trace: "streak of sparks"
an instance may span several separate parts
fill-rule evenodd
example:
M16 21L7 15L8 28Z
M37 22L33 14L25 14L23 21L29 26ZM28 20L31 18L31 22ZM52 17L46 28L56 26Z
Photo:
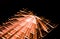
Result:
M47 22L50 22L46 20L34 15L31 14L34 12L29 11L31 12L27 12L20 10L21 11L16 13L18 14L15 14L15 17L10 19L9 20L8 22L4 23L3 22L3 26L0 26L0 39L41 39L54 28L56 28L52 26L54 25L51 25ZM21 14L24 13L26 14ZM30 14L27 14L28 13ZM45 20L45 21L44 22L44 20Z

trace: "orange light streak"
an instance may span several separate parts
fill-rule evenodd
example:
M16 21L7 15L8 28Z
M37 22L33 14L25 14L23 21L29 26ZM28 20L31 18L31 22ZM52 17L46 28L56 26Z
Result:
M51 30L54 28L56 27L54 27L51 25L50 25L48 20L43 20L45 19L34 15L33 16L33 12L29 11L27 12L24 10L20 10L20 12L16 12L18 13L14 15L15 17L16 18L12 18L7 21L9 22L3 23L3 26L0 25L0 39L27 39L25 38L30 39L37 39L37 35L38 37L37 33L39 33L40 33L38 38L41 39L45 36L45 35L49 33L50 31L49 31L51 27ZM50 28L49 29L49 27L50 27ZM40 32L38 32L38 31L39 31ZM44 31L44 32L43 33L43 31ZM45 33L46 31L46 34ZM43 34L44 34L44 35L43 36Z

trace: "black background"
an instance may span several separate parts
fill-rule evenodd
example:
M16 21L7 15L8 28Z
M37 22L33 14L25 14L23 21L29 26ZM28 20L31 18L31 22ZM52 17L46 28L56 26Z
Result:
M33 11L37 14L35 15L42 16L43 16L51 20L53 23L58 24L59 24L60 20L59 14L60 15L58 11L59 11L58 5L57 1L53 1L43 0L19 0L21 1L17 0L12 1L10 0L5 1L7 0L0 0L0 24L1 24L6 21L7 21L9 17L13 16L13 14L14 14L20 10L20 9L24 8L28 8L28 9ZM60 28L59 26L55 29L44 38L46 39L59 39L60 32L59 28Z

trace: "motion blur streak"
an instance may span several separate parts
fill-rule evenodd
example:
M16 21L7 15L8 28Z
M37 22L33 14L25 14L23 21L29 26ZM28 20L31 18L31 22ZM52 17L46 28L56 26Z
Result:
M50 22L45 19L44 18L33 15L33 12L31 11L20 10L20 12L16 12L18 13L13 16L15 17L11 17L8 21L9 22L3 23L2 27L0 24L0 39L42 39L45 35L46 37L46 33L47 35L51 30L55 28L57 26L52 26L55 24L52 25L49 23Z

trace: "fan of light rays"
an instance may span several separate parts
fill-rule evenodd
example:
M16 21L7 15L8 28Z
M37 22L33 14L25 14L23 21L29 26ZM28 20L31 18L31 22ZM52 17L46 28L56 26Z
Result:
M50 32L52 32L50 31L56 27L57 26L49 22L49 20L45 19L44 18L33 15L33 12L31 11L23 10L19 10L21 11L17 12L17 14L16 14L9 19L8 22L3 23L2 27L0 24L0 39L41 39L45 36Z

